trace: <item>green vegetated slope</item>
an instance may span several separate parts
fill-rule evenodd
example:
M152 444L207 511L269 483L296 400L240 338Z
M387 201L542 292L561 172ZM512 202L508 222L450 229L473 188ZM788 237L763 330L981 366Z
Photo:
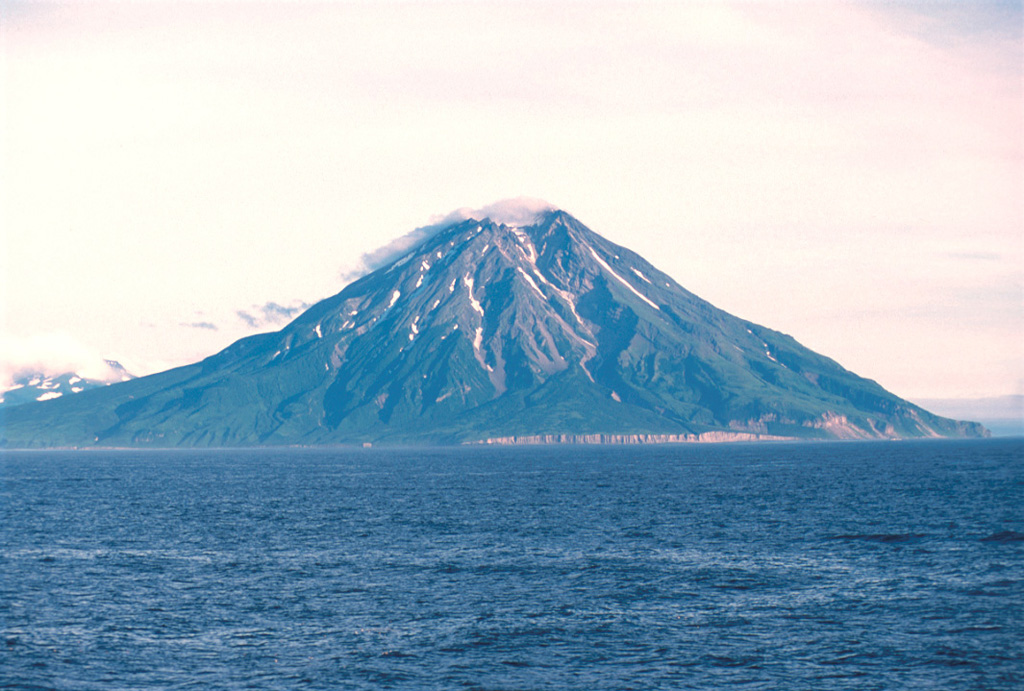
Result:
M81 446L225 446L357 443L457 443L557 435L712 435L715 439L748 438L873 439L933 436L984 436L982 426L938 417L897 397L778 332L729 315L692 294L637 255L598 236L564 211L549 211L522 228L481 217L435 228L411 251L307 310L281 331L244 339L200 363L69 397L3 409L3 443L10 447Z

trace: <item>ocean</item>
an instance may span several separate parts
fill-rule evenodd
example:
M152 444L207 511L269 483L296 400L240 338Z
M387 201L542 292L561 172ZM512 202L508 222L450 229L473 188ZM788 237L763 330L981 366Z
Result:
M410 449L316 449L4 452L0 457L0 688L11 689L1024 689L1024 440L994 439L976 441Z

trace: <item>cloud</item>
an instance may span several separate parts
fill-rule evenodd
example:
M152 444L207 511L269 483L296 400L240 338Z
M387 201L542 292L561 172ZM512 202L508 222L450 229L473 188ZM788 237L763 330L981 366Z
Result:
M184 322L179 325L190 328L203 329L217 331L218 327L217 325L207 321L198 321L200 322L184 323Z
M1019 55L1021 46L1021 25L1024 20L1024 6L1017 0L976 0L970 3L936 2L925 0L913 0L902 3L888 3L877 9L895 16L904 31L921 38L939 47L963 43L969 39L990 44L994 41L1004 41L1010 44L1002 48Z
M33 373L40 373L51 376L73 372L84 378L114 382L122 380L122 373L112 368L100 353L65 332L50 332L23 338L4 336L0 337L0 389L10 388L15 378Z
M235 313L241 321L251 328L258 328L261 326L260 321L258 318L243 310L239 310Z
M437 233L455 224L471 218L482 220L486 218L501 224L523 226L536 222L539 216L548 211L555 210L555 206L541 199L522 196L501 200L477 209L463 207L443 215L436 215L430 219L430 224L416 228L412 231L373 251L362 255L356 266L342 271L340 276L347 281L351 281L389 264L398 259Z
M410 232L373 251L362 254L354 266L344 268L340 273L340 277L347 282L353 281L377 269L389 264L405 254L412 249L452 224L441 221L417 228Z
M294 301L288 306L271 301L261 305L254 305L248 310L236 310L236 316L249 328L257 329L286 323L310 307L310 304L303 301Z
M542 214L557 208L549 202L536 198L520 196L501 200L477 209L465 207L456 210L443 217L437 222L444 226L451 225L470 218L482 220L486 217L499 224L524 226L535 223Z

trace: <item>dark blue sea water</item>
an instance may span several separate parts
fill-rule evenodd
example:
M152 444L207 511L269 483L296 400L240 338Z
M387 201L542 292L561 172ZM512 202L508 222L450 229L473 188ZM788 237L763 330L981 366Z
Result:
M2 539L0 546L0 688L36 689L1020 689L1024 678L1024 441L967 442L401 450L341 450L9 452L0 456Z

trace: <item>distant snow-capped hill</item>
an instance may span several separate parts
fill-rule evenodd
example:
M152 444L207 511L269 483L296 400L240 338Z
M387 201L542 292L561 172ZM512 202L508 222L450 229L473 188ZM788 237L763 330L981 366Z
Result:
M59 374L49 374L42 372L28 372L15 377L10 387L0 393L0 407L8 407L36 401L47 401L82 392L91 389L108 386L114 383L135 379L118 361L106 360L106 364L111 371L112 376L102 379L83 377L73 371Z

